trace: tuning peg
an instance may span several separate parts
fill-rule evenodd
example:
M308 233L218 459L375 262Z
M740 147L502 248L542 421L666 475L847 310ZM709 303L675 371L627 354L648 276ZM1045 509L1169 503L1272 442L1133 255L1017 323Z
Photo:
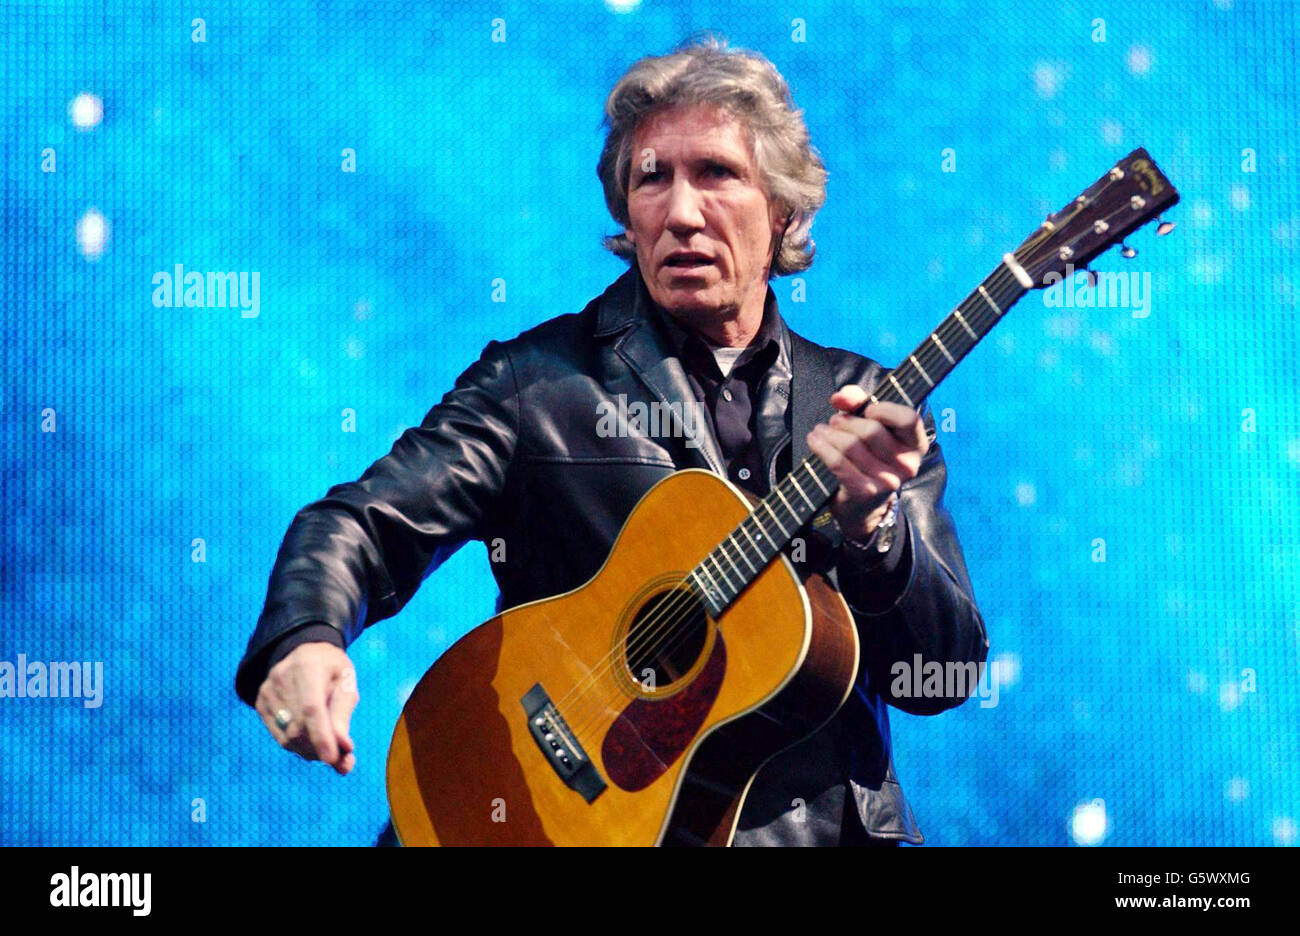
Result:
M1162 218L1158 218L1158 226L1156 232L1158 236L1163 236L1171 232L1175 226L1175 222L1165 222Z
M1121 245L1121 255L1126 259L1131 259L1137 255L1137 250L1131 247L1125 243Z

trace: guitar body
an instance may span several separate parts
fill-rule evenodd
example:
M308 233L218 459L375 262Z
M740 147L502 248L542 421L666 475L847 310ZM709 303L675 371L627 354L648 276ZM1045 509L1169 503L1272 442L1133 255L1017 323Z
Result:
M394 732L386 771L390 809L396 833L404 845L729 845L750 782L767 758L814 732L835 714L853 688L860 648L853 619L841 596L819 575L802 583L784 555L763 569L715 622L681 585L685 576L750 513L751 500L728 481L704 470L689 469L670 475L647 492L629 517L604 565L589 582L565 594L515 607L487 621L457 641L424 676L410 697Z

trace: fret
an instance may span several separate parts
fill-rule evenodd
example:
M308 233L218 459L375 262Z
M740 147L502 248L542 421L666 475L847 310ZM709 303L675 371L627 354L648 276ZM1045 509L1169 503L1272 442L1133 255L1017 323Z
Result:
M779 519L766 500L760 502L762 506L766 507L769 513L784 536L788 538L791 535L789 531L785 530Z
M722 575L723 583L729 588L733 587L730 581L727 577L726 570L723 568L716 555L717 551L716 550L705 559L712 558L716 569Z
M978 290L984 298L995 311L1000 318L1003 313L1001 308L993 300L982 283L978 288Z
M702 562L696 569L708 577L710 584L705 587L708 592L720 594L716 581L705 565Z
M779 486L778 485L774 492L789 512L793 520L797 523L799 520L799 515L786 499Z
M930 338L938 347L943 354L951 364L955 365L956 361L935 333L931 333Z
M932 389L935 385L935 382L931 379L919 362L914 354L909 356L909 358L915 367L920 373L923 378L929 384Z
M688 577L692 580L697 590L701 596L709 605L710 612L716 615L721 609L721 603L715 596L715 589L703 583L700 578L697 571L693 571Z
M962 315L960 309L954 311L953 316L960 322L972 339L978 341L980 336L976 334L967 323L966 320Z
M741 524L739 528L744 535L749 539L759 557L762 558L763 554L763 550L753 538L750 534L747 528L749 521L748 520Z
M727 542L732 542L738 553L750 568L751 575L757 575L759 569L753 565L750 561L744 549L739 542L735 541L735 532L728 537ZM741 528L743 529L743 524Z
M829 497L831 493L822 482L816 473L806 461L802 464L809 472L814 480L825 494Z
M797 490L799 494L812 510L816 511L816 506L803 490L792 473L790 477L791 482Z
M895 377L893 373L891 372L888 378L906 401L909 406L914 407L915 405L912 400Z

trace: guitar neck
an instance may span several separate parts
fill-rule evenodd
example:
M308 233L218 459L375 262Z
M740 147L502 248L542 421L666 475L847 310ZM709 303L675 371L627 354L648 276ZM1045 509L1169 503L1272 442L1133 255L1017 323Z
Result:
M1143 148L1137 148L1037 228L1015 252L1004 255L1002 263L896 368L887 374L856 412L859 416L870 402L898 402L915 409L1026 292L1067 276L1179 201L1179 194ZM810 454L761 501L744 521L690 573L688 579L711 615L717 618L833 496L839 483L819 457ZM1168 234L1174 224L1161 221L1156 234ZM1136 252L1126 247L1124 255L1131 257Z
M718 618L735 599L827 503L839 485L832 471L818 456L810 453L752 510L749 516L687 576L711 616ZM1015 256L1010 254L926 339L870 391L868 402L896 402L916 409L1001 318L1027 291L1025 274ZM868 404L858 409L859 416Z

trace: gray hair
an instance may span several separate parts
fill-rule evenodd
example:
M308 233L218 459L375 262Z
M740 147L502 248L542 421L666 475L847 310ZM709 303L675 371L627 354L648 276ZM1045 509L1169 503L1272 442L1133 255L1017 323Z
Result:
M776 248L768 278L804 271L810 267L816 248L809 232L815 213L824 204L827 172L811 140L800 110L794 106L786 81L771 62L759 53L726 47L726 41L709 36L665 55L645 57L635 62L617 82L607 98L603 125L609 128L597 168L608 209L616 222L628 227L628 188L635 131L648 116L670 108L707 104L719 105L745 128L767 194L790 221ZM606 248L631 263L636 258L635 246L623 233L603 238Z

